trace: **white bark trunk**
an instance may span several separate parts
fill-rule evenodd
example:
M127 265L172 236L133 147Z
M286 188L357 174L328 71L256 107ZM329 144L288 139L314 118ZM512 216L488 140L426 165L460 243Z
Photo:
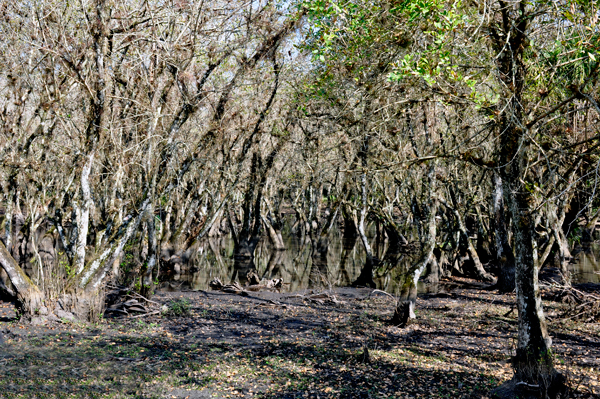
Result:
M285 245L282 239L281 234L278 233L273 226L265 216L260 216L267 232L275 250L285 250Z
M94 157L94 150L88 156L88 158L82 170L81 179L81 185L82 205L78 206L74 204L77 217L77 231L78 233L76 241L75 262L75 266L76 274L81 274L85 266L85 259L87 242L87 238L89 227L89 223L90 209L92 205L91 192L89 179Z
M11 190L7 203L7 206L5 212L5 239L6 247L10 250L12 243L12 230L13 208L13 194Z
M372 261L373 255L371 247L368 241L365 229L365 221L368 210L367 197L367 183L366 172L361 175L361 200L362 204L360 211L358 226L358 231L366 253L367 259Z

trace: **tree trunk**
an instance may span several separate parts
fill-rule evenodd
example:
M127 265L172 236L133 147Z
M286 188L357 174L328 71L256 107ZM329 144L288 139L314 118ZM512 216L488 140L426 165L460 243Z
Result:
M392 319L392 323L403 327L407 325L416 318L415 310L417 295L417 287L420 276L428 265L432 261L434 252L437 234L436 222L437 204L437 200L432 197L429 207L429 214L427 226L427 238L424 247L422 256L418 263L410 269L406 275L406 279L402 287L401 298L394 315Z
M8 197L7 205L5 211L4 223L5 239L4 243L6 247L9 252L11 251L13 232L13 199L14 195L13 190L9 190Z
M358 233L364 248L366 256L366 261L357 280L351 285L356 286L364 286L372 288L376 288L376 284L373 280L373 271L378 265L378 260L373 255L372 249L368 241L365 226L368 209L367 200L367 181L366 170L361 175L361 201L360 218L358 224ZM366 160L363 165L365 168ZM366 139L366 143L368 143L368 139ZM365 151L365 158L366 156L366 149Z
M485 281L490 282L496 282L496 278L485 270L480 260L476 250L473 244L470 239L466 228L463 221L462 217L459 212L456 208L449 207L449 204L444 203L447 208L451 209L456 219L459 231L463 239L466 243L467 248L467 252L470 258L473 263L475 273L477 277Z
M265 216L261 216L262 221L268 234L274 250L278 251L285 250L285 245L281 236L281 232L277 231Z
M85 266L85 261L87 241L87 237L89 228L90 210L92 203L89 178L94 158L94 150L88 156L86 162L82 170L81 179L81 186L82 204L73 203L76 215L77 233L75 248L75 257L74 268L77 274L81 273Z
M524 118L522 105L526 71L523 61L529 22L529 15L525 12L526 2L519 2L513 6L504 6L500 9L501 21L490 30L490 36L498 53L498 65L501 82L510 91L506 98L506 103L498 107L503 110L499 117L497 158L503 186L503 195L512 221L514 241L516 297L518 313L518 337L513 364L515 372L514 382L539 386L541 394L546 393L555 374L551 349L551 339L548 335L539 288L538 273L539 269L536 237L534 208L536 203L534 193L530 188L535 186L528 173L528 154L530 143L530 137L537 133L529 131Z
M323 234L311 239L311 268L309 273L310 283L310 287L320 287L323 283L328 285L328 268L327 257L329 246L329 241L328 236Z
M557 217L555 209L550 209L548 217L551 233L558 248L558 254L559 268L566 283L569 283L569 275L568 266L571 259L571 255L567 238L566 237L562 228L562 223L565 213L563 209L561 217ZM549 206L554 208L554 204L550 203Z
M0 265L6 273L11 282L14 287L17 300L17 308L20 315L28 319L34 316L44 305L44 295L32 281L28 277L17 263L0 240Z
M148 240L148 254L146 260L146 266L142 280L142 290L141 294L147 298L150 298L154 293L153 274L154 268L157 262L157 251L158 253L156 236L155 221L153 207L149 206L146 217Z
M551 340L548 334L542 304L539 288L538 273L537 244L535 240L534 219L528 206L532 201L530 193L522 188L518 179L511 179L509 174L505 179L505 200L509 205L509 209L513 222L513 228L515 248L515 272L517 309L519 314L517 347L513 363L517 380L536 385L543 384L550 379L554 372L551 348ZM513 173L520 168L512 167Z
M493 200L494 218L494 233L496 244L496 260L499 269L498 276L497 286L500 292L512 292L515 288L515 261L513 251L508 239L508 233L506 229L506 223L504 211L502 180L498 174L494 174L494 179L495 187Z
M422 255L419 261L406 273L405 280L402 289L400 301L392 319L393 324L401 326L406 326L412 320L416 318L415 310L417 295L417 288L419 279L421 275L433 258L437 236L437 230L436 219L438 207L438 200L435 195L436 178L435 173L436 172L435 163L430 166L427 181L423 182L427 185L427 191L428 205L423 207L424 212L427 218L427 222L422 243Z
M368 211L367 180L368 155L369 149L370 136L368 133L363 140L362 147L358 155L361 160L362 171L360 179L361 201L359 220L357 226L358 233L364 248L366 256L366 261L357 280L351 285L356 286L366 286L372 288L377 288L373 280L373 269L378 266L378 260L374 258L372 249L368 241L368 238L366 234L366 219Z
M256 270L254 259L254 252L259 240L256 238L242 238L239 242L235 242L234 249L234 273L232 277L232 284L237 278L242 286L248 281L247 277L250 272Z

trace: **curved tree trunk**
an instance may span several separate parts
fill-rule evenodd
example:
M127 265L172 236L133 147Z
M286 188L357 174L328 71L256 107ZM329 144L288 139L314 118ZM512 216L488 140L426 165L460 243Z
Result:
M285 245L282 238L281 232L276 230L266 217L262 216L260 217L267 232L270 240L273 246L273 249L277 251L285 250Z
M476 276L481 279L488 282L496 282L496 278L486 271L483 266L481 262L477 252L473 244L470 239L466 228L464 224L462 216L457 209L451 206L447 203L445 201L441 201L445 207L451 210L456 220L458 229L462 238L466 244L466 249L469 256L474 265L473 271Z
M401 298L394 315L392 319L392 323L403 327L410 323L410 321L416 319L415 310L417 295L417 285L421 275L425 269L432 261L434 256L434 252L437 234L436 220L437 206L437 200L432 198L429 207L429 214L427 226L427 238L423 250L422 255L418 262L409 270L402 288Z
M44 295L32 281L28 277L17 263L0 240L0 265L6 273L11 282L14 287L17 300L18 313L26 318L30 318L37 314L44 305Z
M424 210L427 218L422 245L422 254L419 260L406 274L405 281L402 288L401 297L391 323L401 326L405 326L416 318L415 310L417 295L417 287L419 279L421 275L433 258L437 236L437 228L436 219L439 201L435 195L436 183L435 169L436 164L432 163L428 175L428 179L422 183L427 184L427 196L428 202Z

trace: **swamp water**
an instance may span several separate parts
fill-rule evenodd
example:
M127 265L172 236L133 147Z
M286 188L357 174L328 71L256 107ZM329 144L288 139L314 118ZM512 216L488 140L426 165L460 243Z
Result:
M262 239L255 250L254 259L255 270L261 279L282 278L285 284L282 291L293 292L305 289L325 289L335 287L351 286L358 278L365 263L365 251L359 239L345 239L339 232L330 236L326 262L313 262L313 254L316 244L307 237L301 238L295 235L288 235L284 237L286 249L282 251L272 250L267 239ZM236 270L233 257L234 243L229 236L204 240L200 245L195 257L178 273L171 272L160 276L161 284L159 289L163 291L198 290L208 290L210 281L217 277L225 284L239 281L244 285L244 274L247 270ZM391 262L383 262L373 273L373 280L377 289L398 295L405 278L405 273L418 259L416 253L398 254ZM600 283L600 244L593 244L585 249L580 248L573 251L573 259L570 265L573 283ZM420 293L434 293L439 291L438 279L433 275L428 277L425 271L418 287ZM386 249L382 243L378 243L373 239L371 248L385 260L384 254Z
M573 259L570 265L570 269L573 283L578 284L585 283L600 284L600 243L594 243L585 248L578 248L573 251Z

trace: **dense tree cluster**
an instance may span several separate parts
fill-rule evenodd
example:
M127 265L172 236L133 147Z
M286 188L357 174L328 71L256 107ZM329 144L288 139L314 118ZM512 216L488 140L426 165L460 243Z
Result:
M106 281L139 281L139 291L150 296L158 267L174 268L190 259L203 237L230 233L235 243L234 258L240 279L254 268L254 251L263 236L277 250L284 249L282 208L294 211L293 230L311 242L313 267L326 268L331 227L340 225L346 238L360 239L367 258L355 285L374 286L374 272L397 267L401 253L411 253L412 265L397 275L402 301L393 319L403 325L414 317L417 283L424 272L435 278L456 273L495 283L501 291L517 291L519 334L515 360L516 380L547 389L556 381L538 285L539 268L555 257L567 282L572 239L591 241L600 214L596 192L598 187L600 14L595 3L586 1L538 2L491 0L467 3L441 0L397 1L166 1L92 0L69 3L46 1L3 3L0 10L1 53L0 80L1 290L15 297L25 318L57 304L84 319L92 319L102 311ZM120 268L123 253L136 257L132 271ZM370 238L369 227L375 230L377 246Z

